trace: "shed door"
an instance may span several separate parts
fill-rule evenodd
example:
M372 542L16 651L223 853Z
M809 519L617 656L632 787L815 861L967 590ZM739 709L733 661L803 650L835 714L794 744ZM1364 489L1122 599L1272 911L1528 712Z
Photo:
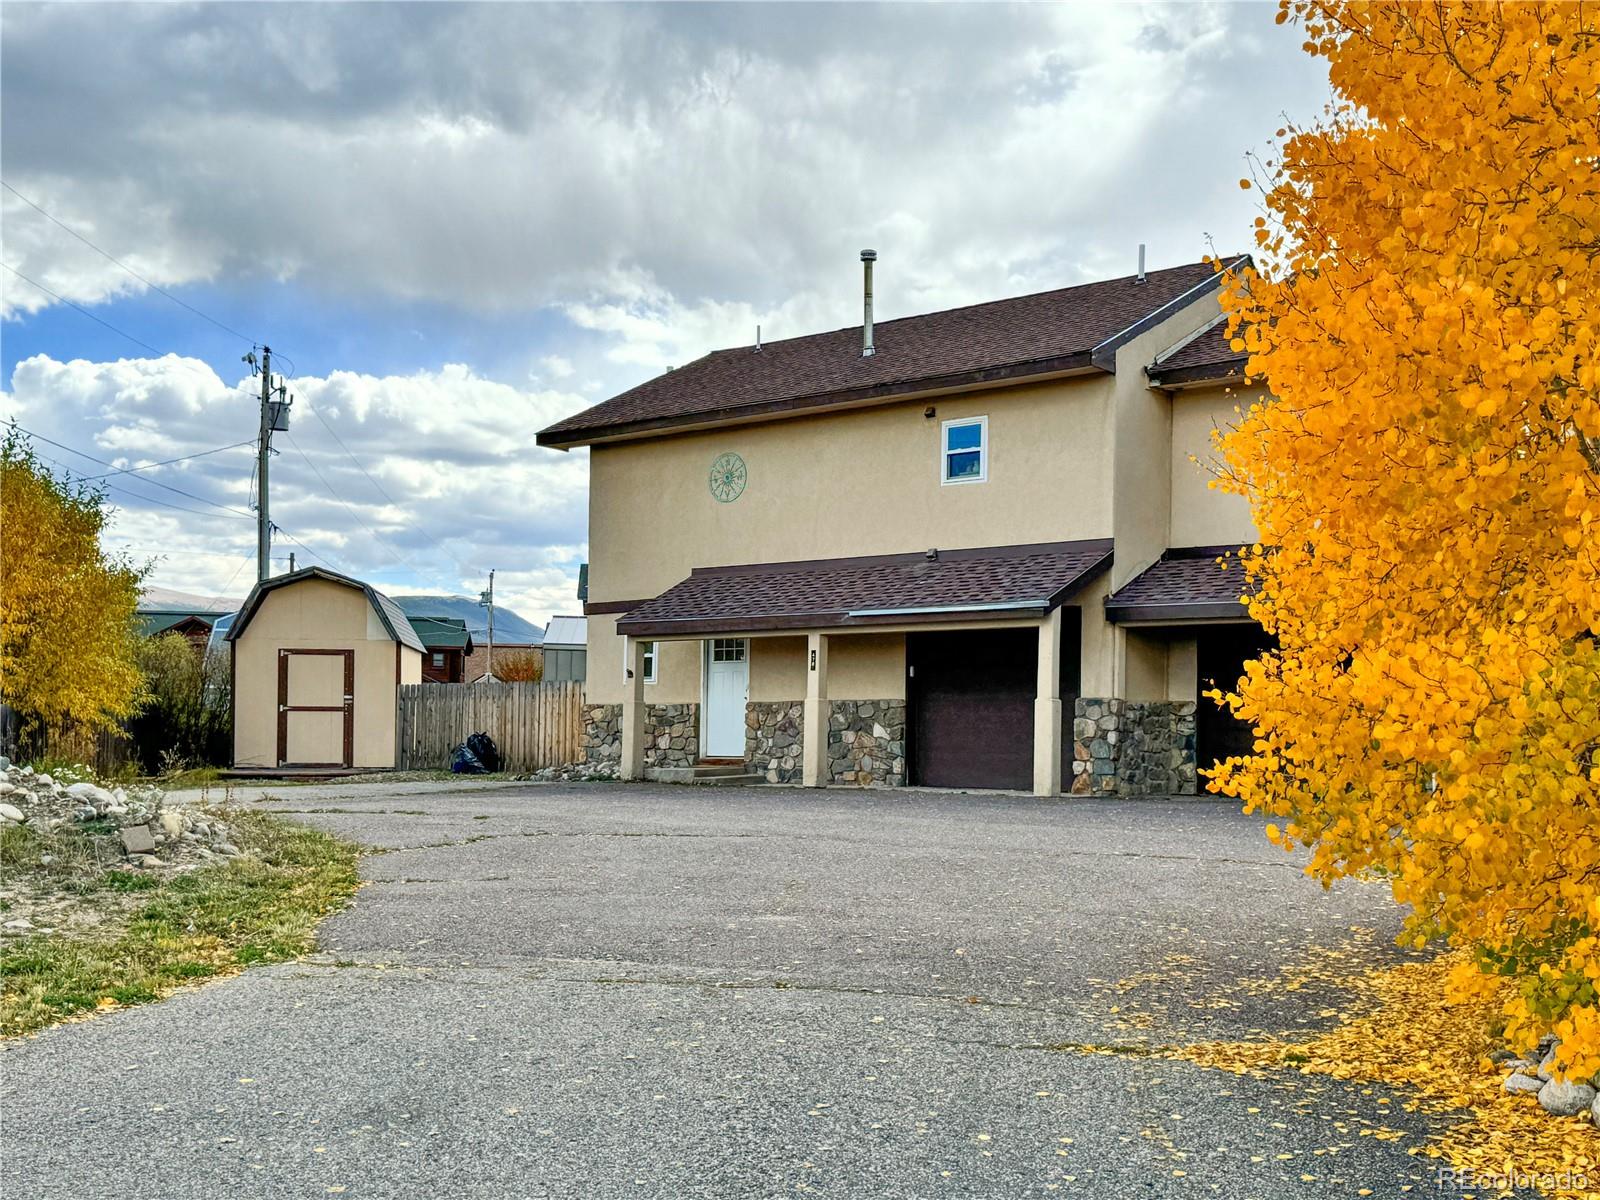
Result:
M354 650L283 650L279 651L279 681L278 765L282 766L348 767L352 765Z
M1032 786L1033 722L1037 683L1038 633L1033 628L917 634L907 638L911 783L925 786L1028 789Z

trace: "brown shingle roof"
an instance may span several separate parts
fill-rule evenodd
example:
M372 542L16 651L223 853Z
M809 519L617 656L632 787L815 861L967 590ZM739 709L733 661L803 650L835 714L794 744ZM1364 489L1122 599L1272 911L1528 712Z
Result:
M1105 599L1107 619L1113 622L1145 620L1170 620L1248 616L1242 598L1249 586L1243 565L1236 560L1240 545L1167 549L1158 561ZM1219 559L1227 559L1225 569Z
M878 323L874 326L875 355L862 358L860 326L746 347L716 351L546 428L538 436L539 445L566 446L622 434L794 409L824 407L939 387L987 382L1104 364L1093 352L1113 347L1170 304L1215 286L1221 278L1212 263L1202 262L1148 273L1143 285L1132 276Z
M942 551L933 560L921 553L699 569L654 599L643 602L618 621L617 632L634 636L660 637L678 634L760 632L773 630L900 623L962 615L1010 616L1048 611L1110 566L1111 541L1098 540Z
M1248 354L1232 349L1226 321L1220 321L1172 354L1148 369L1149 377L1158 384L1176 384L1206 380L1243 379Z

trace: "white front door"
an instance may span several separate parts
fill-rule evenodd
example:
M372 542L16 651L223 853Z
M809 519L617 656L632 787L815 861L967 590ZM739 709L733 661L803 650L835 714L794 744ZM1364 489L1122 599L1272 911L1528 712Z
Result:
M748 643L746 639L712 639L707 645L704 753L709 758L743 758L745 753L746 707L748 696Z

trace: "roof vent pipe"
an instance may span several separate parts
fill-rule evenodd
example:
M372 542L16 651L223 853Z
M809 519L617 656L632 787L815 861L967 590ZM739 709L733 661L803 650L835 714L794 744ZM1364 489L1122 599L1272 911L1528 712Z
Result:
M860 253L864 274L864 310L862 356L867 358L875 354L873 335L873 265L877 257L876 250L864 249Z
M1146 249L1145 244L1141 243L1138 247L1138 268L1136 280L1137 284L1142 284L1146 282L1146 271L1145 267Z

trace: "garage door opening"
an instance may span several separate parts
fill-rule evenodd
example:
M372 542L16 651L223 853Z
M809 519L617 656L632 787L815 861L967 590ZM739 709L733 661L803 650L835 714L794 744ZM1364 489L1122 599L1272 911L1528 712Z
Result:
M1252 727L1234 716L1226 707L1206 697L1205 693L1213 688L1231 691L1243 673L1243 663L1276 646L1275 639L1256 624L1224 626L1202 630L1197 637L1196 658L1198 681L1198 702L1196 708L1196 765L1204 771L1227 757L1251 753L1254 739Z
M910 784L923 786L1029 790L1033 784L1034 713L1038 674L1038 631L1033 628L911 634L907 639L908 761ZM1070 730L1074 696L1078 690L1082 615L1075 607L1063 610L1061 690L1065 726ZM1070 754L1071 737L1064 737L1063 746Z

